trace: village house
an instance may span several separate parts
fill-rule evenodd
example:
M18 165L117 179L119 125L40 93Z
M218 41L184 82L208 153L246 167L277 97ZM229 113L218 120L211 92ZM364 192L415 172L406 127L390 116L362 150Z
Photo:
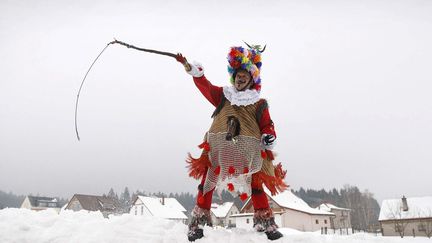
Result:
M212 221L214 226L229 227L235 227L235 221L231 216L239 213L239 210L236 205L232 202L226 202L221 205L215 203L211 204L211 211Z
M290 191L292 190L286 190L274 196L265 188L265 192L269 200L269 205L272 209L275 217L275 222L281 227L285 227L299 230L300 231L321 231L326 232L330 227L330 219L336 216L334 213L324 211L312 208L305 202ZM240 211L242 213L231 216L236 219L236 226L239 228L249 229L253 227L253 214L254 210L250 196Z
M432 196L422 197L411 197L407 198L404 196L400 199L393 199L383 200L378 221L380 222L381 230L383 236L425 236L430 238L432 235Z
M98 211L102 213L105 218L112 214L117 215L122 214L124 211L122 207L120 202L116 199L103 196L87 195L79 194L75 194L70 200L66 207L64 207L65 210L82 211L80 210L89 211Z
M59 204L58 199L50 197L29 196L27 196L23 201L21 205L21 208L26 208L32 210L38 211L48 209L53 209L58 212L60 212L61 205Z
M351 222L350 209L338 207L332 204L328 203L323 203L316 208L316 209L328 212L335 214L335 217L330 218L330 228L335 229L348 229L352 227Z
M188 211L174 198L168 198L162 197L162 198L142 196L136 196L132 202L132 206L130 209L129 213L133 215L146 216L150 216L154 217L167 219L181 222L186 223L187 219L188 219L184 212Z

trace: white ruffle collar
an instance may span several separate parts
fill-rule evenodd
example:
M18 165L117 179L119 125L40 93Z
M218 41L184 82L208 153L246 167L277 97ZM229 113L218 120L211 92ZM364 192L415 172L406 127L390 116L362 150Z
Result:
M224 86L223 88L223 92L226 98L230 101L232 105L241 106L246 106L258 102L260 98L260 94L257 90L253 89L249 89L244 91L238 91L232 86Z

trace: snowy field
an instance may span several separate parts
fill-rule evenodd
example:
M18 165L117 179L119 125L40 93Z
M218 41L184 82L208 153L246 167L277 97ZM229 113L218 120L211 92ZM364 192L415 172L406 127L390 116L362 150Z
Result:
M186 237L187 225L166 220L128 215L110 217L110 219L103 218L101 214L97 213L75 212L63 212L59 215L53 211L48 210L39 212L32 211L25 209L2 209L0 213L0 243L19 242L41 242L46 243L57 242L61 243L68 242L140 242L164 243L183 242L188 242ZM315 233L305 233L284 228L280 230L286 235L281 239L273 242L296 243L374 243L399 243L403 242L424 243L430 243L432 239L410 237L402 239L397 237L384 237L365 234L357 234L346 236L329 235L325 236ZM223 229L214 229L206 227L205 232L205 237L196 243L235 242L271 242L266 239L265 235L251 231L236 229L231 230Z

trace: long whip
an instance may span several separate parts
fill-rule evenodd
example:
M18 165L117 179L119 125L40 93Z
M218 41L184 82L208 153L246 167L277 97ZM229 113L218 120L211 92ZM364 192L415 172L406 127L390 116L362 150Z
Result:
M107 48L109 45L114 44L119 44L127 47L128 48L136 49L137 50L156 54L168 56L175 58L179 57L178 56L177 54L169 53L171 52L166 52L155 50L142 48L114 39L114 41L109 42L103 49L95 59L87 71L82 81L79 89L78 92L76 100L75 113L75 127L76 135L79 142L80 138L78 130L77 119L78 109L79 97L85 81L87 77L88 74L97 60ZM188 64L187 62L182 65L185 65L185 68L189 66L189 62Z

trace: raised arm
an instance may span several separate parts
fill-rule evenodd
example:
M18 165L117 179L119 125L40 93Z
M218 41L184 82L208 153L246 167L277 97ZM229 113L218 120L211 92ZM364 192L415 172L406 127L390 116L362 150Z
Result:
M212 103L216 108L221 101L221 99L223 91L222 87L216 86L212 84L207 79L203 74L201 77L193 77L194 82L197 87L200 91L210 103Z
M198 63L191 64L187 62L186 58L181 55L183 54L177 54L177 60L184 65L186 72L192 76L195 84L200 91L205 97L208 101L216 107L220 103L223 92L222 87L216 86L211 83L204 75L204 70L202 66Z

